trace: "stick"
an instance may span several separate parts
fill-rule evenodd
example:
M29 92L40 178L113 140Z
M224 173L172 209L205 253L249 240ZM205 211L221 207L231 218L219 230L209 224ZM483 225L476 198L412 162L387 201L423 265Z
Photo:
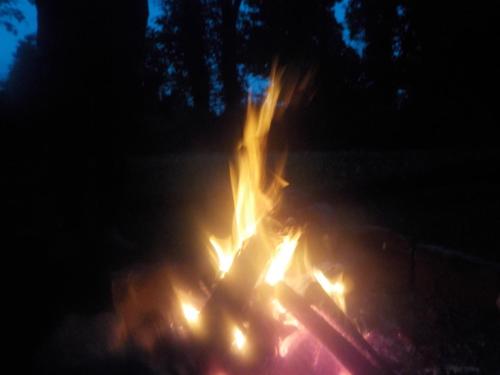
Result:
M269 255L264 251L265 247L261 245L255 236L247 241L234 260L230 270L218 283L206 304L201 312L200 317L201 323L204 330L204 338L212 345L225 347L227 339L230 335L230 321L239 321L244 315L244 311L248 303L263 269L262 265L267 263Z
M333 327L316 312L311 308L304 298L299 295L285 284L282 282L275 287L279 302L316 337L342 364L352 375L380 375L385 373L367 360L367 358L362 355L359 350L348 341Z
M263 251L264 246L262 246L257 238L251 237L244 245L233 261L233 263L228 273L219 281L205 306L203 311L210 310L214 306L222 304L226 308L239 312L245 307L263 269L263 266L267 261L270 255Z
M386 363L359 332L353 323L322 288L318 283L314 282L307 288L305 295L305 299L311 304L321 309L321 310L334 324L335 328L355 346L381 368L389 372L387 369L388 367Z

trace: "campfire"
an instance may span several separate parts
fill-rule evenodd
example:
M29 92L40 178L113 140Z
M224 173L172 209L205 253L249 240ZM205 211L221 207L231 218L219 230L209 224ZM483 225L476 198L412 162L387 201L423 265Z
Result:
M234 203L231 234L227 239L208 234L206 254L214 268L214 280L209 284L177 275L173 267L168 266L142 280L135 279L114 283L115 304L120 317L120 343L132 340L158 361L176 367L175 373L234 374L373 374L391 373L386 363L365 339L346 313L346 294L348 290L341 271L323 268L313 263L308 256L307 248L302 241L304 229L289 220L281 220L277 214L283 189L288 185L283 176L285 157L281 158L269 174L266 161L267 141L275 110L285 108L289 92L283 92L280 83L284 72L274 69L270 79L270 85L262 103L258 106L249 101L243 136L237 147L235 157L230 166L230 178ZM150 310L146 301L152 300L163 307L159 318L148 315ZM152 330L143 322L147 319L164 322Z

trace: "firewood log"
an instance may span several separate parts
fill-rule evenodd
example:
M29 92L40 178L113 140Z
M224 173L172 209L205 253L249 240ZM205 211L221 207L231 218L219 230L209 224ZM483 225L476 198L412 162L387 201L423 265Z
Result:
M282 282L275 287L278 300L302 325L326 347L352 375L379 375L387 373L374 365L354 346L347 340L331 325L309 306L309 303L292 289Z
M201 338L206 348L219 356L227 356L231 350L231 340L233 333L234 325L238 324L242 330L241 324L250 319L247 309L257 283L270 256L257 238L253 237L247 241L234 260L230 270L218 282L200 314L200 325L202 329Z
M364 338L349 318L337 305L323 289L319 284L315 282L308 287L305 293L305 298L308 303L320 309L322 313L326 315L327 319L332 322L335 328L360 351L379 367L385 369L388 367L386 363L373 348Z

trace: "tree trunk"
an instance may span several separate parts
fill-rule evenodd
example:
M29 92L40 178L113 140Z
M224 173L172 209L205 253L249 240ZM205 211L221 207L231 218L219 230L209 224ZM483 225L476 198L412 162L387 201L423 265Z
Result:
M38 44L41 56L41 91L43 95L38 125L43 131L38 142L44 145L45 154L38 156L45 160L47 172L41 188L49 208L46 213L50 233L45 234L57 246L44 259L50 266L42 270L44 275L33 276L41 283L36 294L44 294L44 311L40 311L40 316L47 314L47 321L57 320L56 312L63 314L70 309L79 310L104 308L107 298L109 270L114 259L110 244L110 235L122 191L120 160L124 160L124 150L131 150L136 144L129 135L137 131L141 110L141 76L144 36L147 19L147 0L129 0L116 6L111 2L99 0L78 1L56 0L37 0L38 22ZM53 285L43 285L57 279Z
M241 90L238 78L237 69L237 34L236 23L239 11L241 0L222 0L222 24L221 37L222 41L221 62L221 74L224 90L224 97L227 111L232 111L238 105L241 95Z
M207 65L205 61L205 44L203 39L204 31L204 22L200 0L184 0L182 4L182 16L181 20L182 24L181 38L182 48L184 55L184 61L189 75L188 79L191 87L193 100L195 109L202 117L208 113L209 107L209 75Z

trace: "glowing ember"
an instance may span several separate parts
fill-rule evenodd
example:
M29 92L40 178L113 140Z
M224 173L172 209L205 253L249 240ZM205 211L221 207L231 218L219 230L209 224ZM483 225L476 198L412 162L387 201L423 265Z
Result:
M283 358L287 356L292 345L297 343L299 340L303 339L304 333L300 331L295 331L284 339L280 341L279 350L279 355Z
M198 329L200 325L200 311L199 306L201 305L198 300L192 294L185 291L185 287L182 288L177 285L174 289L175 292L180 305L181 311L185 321L191 329Z

